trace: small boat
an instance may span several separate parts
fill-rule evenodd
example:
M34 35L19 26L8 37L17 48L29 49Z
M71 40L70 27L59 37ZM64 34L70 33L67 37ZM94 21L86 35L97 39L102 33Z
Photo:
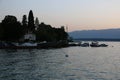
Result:
M93 42L89 45L92 47L107 47L109 45L104 44L100 44L96 41L94 42Z
M79 46L84 47L89 47L89 43L83 43Z
M93 42L89 45L92 47L100 47L100 46L97 41Z
M107 47L109 45L103 44L98 45L101 47Z

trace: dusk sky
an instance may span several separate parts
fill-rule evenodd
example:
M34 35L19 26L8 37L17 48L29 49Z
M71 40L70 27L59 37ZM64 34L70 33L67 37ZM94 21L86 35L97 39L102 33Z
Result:
M116 28L120 28L120 0L0 0L0 22L4 19L5 15L12 15L16 16L19 21L22 21L22 17L24 14L28 15L29 11L32 10L34 14L34 17L38 17L40 22L44 22L47 24L49 24L55 27L59 27L63 25L66 26L68 26L69 30L70 31L79 30L83 30L100 29Z

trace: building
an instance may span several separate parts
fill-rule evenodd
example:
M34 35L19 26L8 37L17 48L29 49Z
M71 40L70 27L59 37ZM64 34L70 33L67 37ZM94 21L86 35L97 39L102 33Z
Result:
M24 36L24 40L32 41L36 41L36 35L34 33L30 32L26 33Z

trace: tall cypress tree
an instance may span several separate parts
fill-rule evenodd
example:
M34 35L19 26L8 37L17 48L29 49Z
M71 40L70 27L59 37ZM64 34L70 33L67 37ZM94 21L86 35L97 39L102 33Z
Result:
M23 15L22 24L23 26L27 26L27 16L25 15Z
M35 20L35 24L36 30L39 26L39 21L37 17Z
M28 31L27 28L28 28L27 23L27 16L25 15L23 15L22 24L22 29L24 34Z
M32 10L30 10L28 18L28 27L29 31L34 31L35 30L34 19L33 13Z

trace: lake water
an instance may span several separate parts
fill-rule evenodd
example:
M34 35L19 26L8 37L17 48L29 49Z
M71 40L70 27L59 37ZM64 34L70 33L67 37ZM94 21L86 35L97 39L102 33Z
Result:
M100 47L96 48L86 47L71 47L56 49L47 49L49 50L43 49L39 50L35 49L31 50L19 50L15 51L7 50L0 50L0 80L120 80L120 42L103 42L109 45L108 47ZM65 56L68 55L68 57Z

